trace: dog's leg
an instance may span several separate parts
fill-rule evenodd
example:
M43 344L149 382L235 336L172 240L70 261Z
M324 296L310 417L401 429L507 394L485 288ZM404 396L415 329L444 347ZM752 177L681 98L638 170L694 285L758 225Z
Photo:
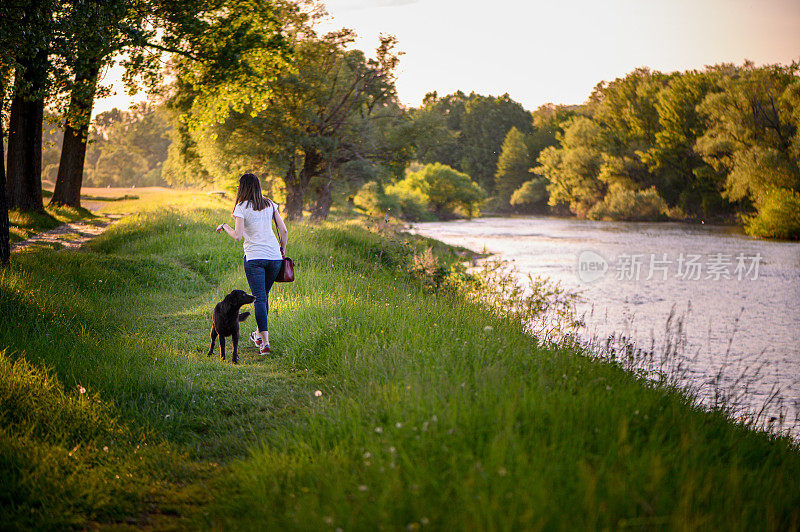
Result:
M221 355L222 360L225 360L225 343L224 336L220 335L219 338L220 347Z
M238 331L234 331L232 338L233 350L232 361L234 364L238 364L238 345L239 335Z
M207 354L207 356L211 356L213 352L214 348L215 341L218 335L215 328L212 325L211 334L210 332L211 341L211 345Z

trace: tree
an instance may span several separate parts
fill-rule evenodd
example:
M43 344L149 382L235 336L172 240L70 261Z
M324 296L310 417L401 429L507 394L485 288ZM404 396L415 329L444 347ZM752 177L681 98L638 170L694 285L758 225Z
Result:
M393 75L399 58L393 50L397 40L390 36L381 36L375 59L367 59L361 51L347 49L356 37L350 30L342 30L319 36L313 29L315 15L305 13L287 3L282 14L288 40L293 46L292 68L281 69L264 93L253 88L253 100L240 108L230 107L224 110L223 119L206 120L205 106L211 103L195 99L188 110L188 134L201 163L215 179L223 179L247 169L280 174L286 191L286 212L288 220L301 218L307 195L312 192L316 200L311 213L317 218L326 218L332 202L331 188L341 166L356 160L375 160L388 163L411 156L409 148L398 149L398 135L387 134L386 130L402 113L396 101ZM177 95L184 91L184 85L178 85Z
M53 43L55 23L53 13L57 6L52 0L32 0L13 4L9 7L4 7L4 25L8 28L13 28L11 37L3 40L11 48L5 54L13 70L14 84L9 120L6 183L9 207L27 210L43 210L41 191L41 157L44 102L48 91L49 55Z
M495 176L495 193L498 200L504 204L509 204L512 194L524 183L532 177L530 154L526 142L525 135L513 126L503 142Z
M4 159L0 161L0 266L8 264L10 260L10 249L9 226L8 205L6 189L5 162ZM3 130L5 95L7 68L3 57L0 55L0 159L1 159L4 152L4 134Z
M514 207L529 211L542 209L547 202L548 197L547 188L547 180L538 176L527 181L513 193L510 199L510 204Z
M104 65L108 64L110 55L130 45L144 43L144 37L139 30L142 19L133 8L131 0L73 0L68 20L69 26L67 43L62 53L73 74L70 86L71 93L69 106L65 118L61 155L56 182L51 204L80 207L80 196L90 119L97 88L99 74ZM129 36L133 33L137 34L134 40Z
M516 127L523 133L530 133L532 129L531 115L518 103L512 100L508 94L499 97L472 95L467 104L461 132L462 151L461 170L470 175L489 192L494 190L494 177L502 143L511 127Z
M473 176L487 190L493 191L496 167L502 144L509 130L514 127L526 134L532 133L531 115L518 103L512 100L508 94L499 97L479 95L473 92L468 96L460 91L441 98L434 92L426 95L422 107L412 113L414 121L419 123L420 129L429 128L435 133L427 138L420 136L417 142L417 152L419 160L426 163L440 162Z
M465 215L470 217L478 213L481 204L486 195L483 189L467 175L448 166L438 163L426 165L418 171L409 173L407 177L398 183L398 188L403 188L421 193L427 200L428 205L438 217L449 217L457 210L461 210Z
M411 117L413 125L414 141L417 160L426 164L438 162L458 169L462 158L462 145L460 135L466 110L467 97L462 91L440 98L435 91L426 95L420 108L411 111Z
M90 130L90 143L87 151L85 175L85 183L95 186L151 186L164 184L162 173L162 166L167 157L170 141L171 117L163 105L157 106L144 102L125 112L114 109L96 116L96 123Z
M114 53L125 51L128 56L126 61L128 85L133 88L133 77L140 76L151 89L160 81L159 63L160 51L181 56L184 65L189 63L200 93L233 105L246 101L244 85L229 84L230 80L245 81L253 88L272 79L268 71L281 60L285 50L271 3L236 0L223 2L219 0L185 0L179 1L151 0L142 4L129 0L98 2L94 0L74 0L73 19L95 29L89 36L75 41L74 79L58 181L52 202L78 205L90 113L95 94L97 74ZM209 105L210 112L215 112L214 105Z
M690 71L671 78L668 85L659 92L655 103L659 124L652 146L642 154L642 160L648 167L649 171L659 176L660 190L669 204L678 205L684 212L704 217L725 210L725 202L720 194L724 175L711 169L695 148L696 140L705 133L705 118L696 110L707 94L720 90L717 81L720 71L729 67L710 67L706 72Z
M800 190L800 155L798 133L800 126L797 119L800 112L800 83L797 64L786 66L775 65L758 68L749 62L741 68L723 77L720 83L721 91L708 94L697 109L708 121L707 131L697 141L696 146L705 161L716 170L727 173L724 195L732 201L749 201L757 204L774 189Z
M574 214L583 217L595 203L601 200L606 188L599 178L601 168L604 162L602 148L602 131L599 125L587 117L580 116L568 120L563 135L559 135L560 147L551 146L543 150L538 160L539 166L533 169L549 181L547 188L550 205L566 204Z

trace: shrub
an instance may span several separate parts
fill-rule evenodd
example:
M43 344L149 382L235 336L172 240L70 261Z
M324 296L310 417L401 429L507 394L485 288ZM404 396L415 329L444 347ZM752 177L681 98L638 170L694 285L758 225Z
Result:
M513 193L510 200L510 204L515 207L529 209L545 204L548 198L547 189L547 183L546 179L540 178L535 178L527 181Z
M419 171L410 173L396 185L400 188L417 192L426 198L429 208L438 216L450 216L457 212L468 217L477 214L486 195L482 188L466 174L458 171L446 165L436 163L426 165Z
M405 188L397 185L388 185L385 190L385 196L398 206L397 210L398 216L405 220L412 221L420 221L430 219L431 216L428 210L428 204L425 196L417 190Z
M588 218L595 220L640 221L664 219L668 211L668 207L665 201L658 193L654 187L639 191L618 187L612 187L602 201L593 206L588 213Z
M745 218L745 230L749 235L770 238L800 240L800 193L789 189L781 188L776 188L764 194L757 206L757 215Z
M377 213L384 210L384 207L382 203L382 192L378 183L374 181L371 181L366 183L362 186L354 197L353 201L355 206L367 213Z
M376 181L371 181L364 184L354 197L353 201L355 206L368 214L386 213L408 221L419 221L431 219L426 198L420 191L397 185L390 185L383 189Z

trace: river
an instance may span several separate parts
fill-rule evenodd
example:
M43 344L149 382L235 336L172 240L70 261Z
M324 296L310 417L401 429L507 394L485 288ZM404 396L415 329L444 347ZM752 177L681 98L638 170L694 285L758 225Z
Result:
M727 390L740 416L763 410L760 422L797 437L800 432L800 243L764 241L747 237L728 227L666 223L599 222L547 217L493 218L414 224L413 232L481 252L487 252L510 262L524 280L528 274L546 277L581 295L577 310L587 324L582 333L585 339L624 335L644 349L663 349L681 321L681 379L710 402L715 388ZM670 312L674 316L667 328Z

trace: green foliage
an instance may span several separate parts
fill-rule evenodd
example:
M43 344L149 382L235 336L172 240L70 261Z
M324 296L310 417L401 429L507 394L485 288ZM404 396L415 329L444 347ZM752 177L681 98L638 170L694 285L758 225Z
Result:
M90 140L86 154L84 183L89 186L147 186L162 185L167 182L162 176L162 169L167 157L171 142L170 118L166 107L142 103L126 112L114 109L97 116L91 129Z
M547 180L537 177L527 181L511 195L510 203L513 207L530 210L541 208L546 204L548 199L547 186Z
M725 74L719 82L721 90L706 97L697 109L708 119L708 128L695 144L705 161L717 171L727 172L725 195L734 202L744 200L758 204L763 196L775 188L800 189L800 153L797 149L799 132L800 83L797 79L798 65L755 67L751 62Z
M508 95L508 93L499 97L472 95L467 102L460 138L464 142L460 169L471 176L486 190L492 191L494 187L494 178L497 168L497 163L503 141L511 128L515 127L526 134L532 130L530 113Z
M393 199L392 201L399 207L393 212L400 212L399 216L403 219L409 221L427 221L435 218L429 210L427 197L420 190L404 186L401 184L390 184L385 187L385 195Z
M403 113L396 99L394 73L398 60L393 36L381 36L375 59L366 57L363 51L350 48L356 35L345 29L318 35L315 28L321 14L291 3L280 3L280 19L286 30L286 38L292 49L292 63L270 71L271 80L244 85L234 79L220 81L224 87L229 87L244 98L240 101L214 97L199 92L190 67L176 80L172 106L178 110L185 125L176 129L179 146L171 150L168 165L170 175L183 179L182 168L184 162L219 182L230 183L243 172L250 171L281 180L287 195L285 204L288 218L300 218L308 195L316 200L311 213L324 219L332 202L331 185L352 177L365 179L340 169L352 161L370 161L375 168L363 170L370 174L391 173L399 175L412 152L404 131Z
M436 92L429 93L423 101L423 106L412 115L419 131L430 133L426 138L420 135L417 144L417 157L424 163L441 163L470 175L486 190L493 191L497 163L503 141L514 126L524 134L532 133L531 114L506 94L499 97L480 95L472 92L469 96L460 91L440 98Z
M748 234L759 237L785 239L800 240L800 193L793 190L777 188L765 193L757 203L758 213L753 216L745 217L745 229Z
M494 185L495 195L501 202L508 203L513 193L532 177L532 163L526 143L524 134L513 126L509 131L502 145L501 153L497 163Z
M378 215L384 212L393 205L387 203L386 195L377 181L371 181L366 183L362 186L354 197L354 205L366 213L372 215Z
M659 176L660 182L659 191L670 205L677 205L686 212L706 217L712 213L722 213L726 211L725 204L720 195L721 181L725 178L708 166L695 148L695 142L704 133L706 126L705 120L697 108L707 95L718 90L719 68L711 67L706 72L691 71L673 76L666 87L658 93L655 107L658 114L659 130L651 147L642 154L642 160L651 172Z
M437 217L448 217L457 213L470 217L478 213L482 202L485 198L485 193L482 188L467 175L440 163L427 164L421 169L415 172L411 172L401 181L397 184L398 188L415 191L425 197L430 208Z
M603 163L603 155L600 147L601 127L587 117L576 117L568 120L563 135L559 135L560 146L544 148L538 160L539 164L533 171L548 178L547 190L549 195L548 203L552 206L562 203L568 205L571 211L579 216L585 216L589 209L603 197L603 186L599 179L600 170Z
M748 62L742 66L718 65L706 69L666 75L640 68L610 83L600 83L584 107L559 123L558 144L541 150L535 171L547 178L551 205L565 204L576 215L617 219L641 219L649 214L656 220L665 216L706 218L715 216L726 217L735 209L745 213L765 195L778 188L798 191L800 187L798 124L800 113L800 83L796 78L798 65L757 67ZM553 130L557 111L545 108L536 114L536 128L546 123Z
M643 190L632 190L619 186L610 187L609 192L604 196L603 200L594 205L587 215L588 219L599 220L640 221L652 221L666 218L668 207L666 203L654 187Z

